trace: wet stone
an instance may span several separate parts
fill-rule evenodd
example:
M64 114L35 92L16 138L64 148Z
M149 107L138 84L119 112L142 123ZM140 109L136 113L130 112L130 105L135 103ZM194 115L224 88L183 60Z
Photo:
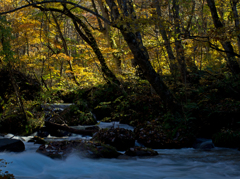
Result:
M92 140L96 140L115 147L117 150L122 151L126 150L131 147L134 147L135 143L135 140L134 133L130 130L122 128L112 128L108 129L104 129L100 130L97 134L94 135Z
M118 152L117 152L115 148L98 142L87 141L81 140L74 140L72 141L63 141L49 142L51 143L44 145L46 144L41 145L37 150L37 152L52 158L66 158L69 154L74 153L72 152L77 153L82 156L90 158L116 158L120 155L122 155Z

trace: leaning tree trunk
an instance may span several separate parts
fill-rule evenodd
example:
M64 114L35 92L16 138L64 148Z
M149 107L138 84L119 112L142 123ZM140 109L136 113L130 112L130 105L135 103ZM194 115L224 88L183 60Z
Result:
M34 7L38 8L42 11L52 11L61 13L69 17L70 17L73 22L75 28L78 33L85 42L91 47L98 59L101 65L101 71L102 69L104 79L108 82L111 83L119 85L121 84L114 74L108 67L104 58L102 54L94 37L89 29L85 23L78 17L71 12L66 6L66 4L62 3L64 10L62 10L54 8L46 8L38 6L34 6ZM79 28L81 27L83 30L83 31ZM84 34L83 32L84 30Z
M82 22L80 18L77 17L73 14L67 8L67 12L66 15L68 15L72 20L77 31L82 38L90 45L97 57L100 62L102 71L105 75L107 81L120 85L120 83L119 81L114 74L108 67L104 58L101 52L95 39L90 31L86 25ZM84 31L86 35L84 35L78 25L80 25Z
M149 57L147 49L143 46L142 39L140 32L138 30L139 26L135 23L131 23L133 24L127 24L127 27L124 28L123 26L118 27L120 30L123 36L135 58L137 63L143 71L144 75L146 78L150 83L155 90L156 92L161 98L165 107L166 108L172 112L175 116L178 114L183 115L181 106L177 101L173 95L165 84L160 76L153 68L149 60ZM120 9L124 12L124 16L127 17L131 16L133 20L133 21L137 18L133 15L134 11L132 2L128 0L127 2L125 1L118 0L118 4L121 4ZM111 10L111 15L114 21L118 20L121 18L119 13L118 8L114 0L106 0L107 3Z

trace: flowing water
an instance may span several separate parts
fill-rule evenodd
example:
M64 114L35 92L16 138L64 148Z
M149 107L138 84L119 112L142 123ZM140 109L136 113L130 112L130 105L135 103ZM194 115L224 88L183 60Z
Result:
M18 179L227 179L240 179L240 152L235 149L215 148L210 151L202 151L191 148L181 149L158 149L159 156L141 158L137 157L134 157L126 159L93 159L85 158L77 154L72 154L64 160L52 159L35 152L40 145L25 142L26 151L20 153L6 152L0 153L0 158L4 159L7 162L11 162L5 167L0 167L3 172L7 171L12 174ZM107 123L101 122L99 126L102 128L121 127L133 130L133 127L127 125L119 124L118 122L112 123ZM81 138L88 140L92 137L78 135L74 135L67 138L61 138L49 137L45 140L71 140ZM26 141L31 137L13 137L17 139L23 139ZM12 137L10 134L5 137Z
M35 152L39 145L35 145L32 143L25 143L26 147L25 151L21 153L6 152L0 153L0 158L4 158L6 162L13 162L8 164L6 168L2 167L1 170L14 174L17 179L81 179L130 179L134 178L139 179L213 179L221 179L225 178L238 179L240 178L240 152L235 149L216 148L211 151L201 151L190 148L182 149L158 149L159 155L154 157L147 157L143 158L135 157L127 159L92 159L84 158L76 154L72 154L64 160L52 159Z

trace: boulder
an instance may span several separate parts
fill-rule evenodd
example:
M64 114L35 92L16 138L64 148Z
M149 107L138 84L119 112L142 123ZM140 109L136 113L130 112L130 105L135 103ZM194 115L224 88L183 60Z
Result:
M34 144L45 144L46 143L43 138L36 136L35 136L28 141L29 142L34 142Z
M175 149L187 147L192 147L193 143L193 138L192 136L188 134L188 132L179 128L177 131L171 130L167 130L161 126L159 125L147 125L143 126L137 127L134 130L135 135L138 142L146 147L156 149L170 149L177 148Z
M66 157L73 152L76 153L80 154L82 156L90 158L116 158L120 155L122 155L118 152L117 152L115 148L108 145L103 144L99 142L86 141L82 140L73 140L71 141L63 141L49 142L51 143L45 145L41 145L37 150L37 152L52 158L64 158Z
M49 135L57 137L61 137L70 136L72 135L72 133L64 130L58 129L48 125L48 124L47 120L45 123L45 127L40 128L37 132L36 135L37 136L41 138L48 137Z
M214 144L213 143L208 141L209 142L204 142L200 145L199 149L202 150L206 151L210 150L214 148Z
M135 143L135 139L134 134L131 130L129 130L122 128L111 128L108 130L104 129L100 130L97 134L93 136L93 140L96 140L115 147L118 150L122 151L126 150L131 147L134 147Z
M50 133L46 130L49 130L45 127L40 128L37 132L37 136L39 137L43 137L41 138L49 136Z
M212 140L201 138L197 138L193 145L193 148L196 149L201 150L208 151L214 148L214 144L213 144Z
M0 139L0 151L4 151L17 152L21 152L25 150L25 146L23 142L20 140L14 139L2 138L4 139Z

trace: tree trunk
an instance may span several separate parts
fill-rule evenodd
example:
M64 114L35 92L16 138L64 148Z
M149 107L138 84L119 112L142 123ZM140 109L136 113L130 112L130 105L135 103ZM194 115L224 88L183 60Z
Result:
M187 71L185 59L184 48L182 45L182 43L180 35L181 34L180 25L179 7L179 0L173 0L173 15L174 19L175 33L175 45L177 57L177 60L179 65L182 81L182 82L186 84L187 76Z
M51 13L53 17L54 21L56 25L57 30L62 41L63 47L66 55L69 56L70 56L68 52L67 45L66 41L63 35L59 25L55 16L53 12L51 10ZM75 75L73 71L72 64L70 60L68 60L68 62L71 72L72 70L72 74L71 74L73 79L78 86L79 86L79 84Z
M125 1L122 3L118 0L118 4L121 4L120 9L124 12L124 16L126 17L131 15L133 22L132 24L128 24L126 28L122 26L119 27L120 30L124 38L133 54L135 59L137 63L143 71L144 75L146 78L150 83L155 90L156 92L161 98L166 109L170 110L175 116L178 114L182 115L182 109L181 107L173 95L163 81L159 74L157 74L155 70L153 68L149 60L149 56L147 50L143 45L141 35L139 31L137 29L139 28L137 24L133 21L137 18L133 16L134 11L132 2L128 1L127 0L128 6ZM114 21L119 20L120 16L120 14L118 10L118 8L114 0L106 0L107 3L111 10L111 17L112 17ZM133 31L134 29L135 33L131 31Z
M92 48L97 57L100 62L101 66L101 69L105 76L105 77L107 80L108 81L112 83L112 82L117 84L120 85L120 83L116 77L113 73L108 67L102 54L95 39L92 35L90 31L86 25L78 18L76 17L69 11L70 16L72 19L75 27L79 34ZM83 28L85 32L88 37L87 37L83 34L78 26L78 24Z
M62 4L64 8L64 10L57 9L53 8L45 8L38 6L35 7L38 8L43 11L52 11L61 13L69 17L70 17L73 22L75 28L78 33L85 42L92 48L98 59L101 65L101 71L102 69L104 79L109 83L113 83L119 85L121 84L114 74L108 67L95 39L86 24L84 24L82 20L73 14L71 12L66 6L65 4ZM85 33L85 35L79 27L80 26L81 26Z
M226 52L227 57L228 65L230 69L233 73L234 74L240 74L240 68L235 58L233 46L232 47L231 42L227 41L220 40L220 44L221 43L223 47ZM211 13L215 28L219 30L223 29L224 26L220 20L218 15L214 0L207 0L208 5L210 9Z
M108 44L112 49L116 49L118 48L116 43L111 34L111 30L110 25L105 22L104 23L104 28L103 33L108 42ZM116 72L121 74L122 73L120 55L118 53L114 52L112 54L114 62L115 62L116 66ZM109 20L109 16L108 11L106 7L104 7L104 5L102 1L103 0L98 0L98 3L100 7L102 14L102 15L105 19ZM93 2L94 5L94 0L92 0Z
M239 17L238 15L237 6L238 0L231 0L232 5L232 9L235 23L235 28L237 32L240 27ZM238 50L239 55L240 53L240 33L238 33L237 38ZM239 62L240 64L240 59Z
M157 14L160 18L159 21L160 21L158 25L162 38L164 41L164 45L166 49L170 63L170 71L172 75L173 75L175 79L176 78L178 70L177 67L176 59L173 53L172 46L171 48L169 37L168 39L167 33L164 26L162 24L162 19L161 21L162 15L161 10L159 2L159 0L154 0L155 5Z

